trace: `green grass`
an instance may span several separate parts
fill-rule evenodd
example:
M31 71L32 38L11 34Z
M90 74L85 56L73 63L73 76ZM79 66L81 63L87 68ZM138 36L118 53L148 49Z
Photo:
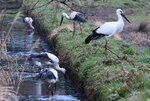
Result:
M85 44L84 43L85 38L90 34L93 27L91 23L86 23L84 26L84 31L85 31L82 36L79 31L76 31L76 33L74 37L72 37L72 32L66 30L62 30L59 34L56 39L56 49L61 51L62 52L61 50L70 57L70 64L69 68L70 68L75 71L77 71L81 80L84 81L85 88L89 89L93 89L90 96L92 96L94 101L98 101L103 100L103 101L112 100L117 100L124 101L128 98L132 98L134 95L134 91L136 91L143 92L142 90L146 90L142 94L137 96L141 96L140 99L147 99L148 97L148 93L147 93L150 88L149 79L150 77L148 69L150 69L150 65L149 62L145 62L144 60L148 58L150 58L150 49L148 48L143 49L139 52L139 48L133 45L127 45L121 41L117 41L112 39L109 39L109 45L118 55L124 57L120 60L118 60L116 56L110 52L108 52L108 59L106 59L104 52L104 48L105 40L98 40L95 42L101 46L94 46L93 47L94 43L91 43L87 45ZM42 15L43 16L39 16L41 23L45 28L51 32L55 28L59 27L60 15L60 13L64 11L65 10L57 9L57 13L55 17L54 15L56 11L56 7L51 5L49 5L44 11L43 9L45 8L40 8L33 11L34 14L38 15ZM113 4L115 8L119 3L121 7L122 2L126 3L127 2L128 4L133 3L130 5L126 5L129 7L137 7L138 3L130 0L114 0L114 2L118 2ZM36 0L32 0L28 1L32 6L34 1ZM130 75L126 76L123 73L123 71L128 73L128 71ZM71 22L66 20L65 20L64 24L69 23ZM40 3L46 2L46 0L44 2L44 0ZM41 11L42 9L42 12L38 12Z
M149 57L150 55L148 51L150 49L146 49L141 52L138 52L138 51L135 47L131 46L127 47L122 51L121 51L117 48L121 48L124 46L122 42L111 40L109 42L111 47L113 47L115 51L116 49L117 54L126 56L126 57L129 62L130 63L125 63L128 61L124 60L121 60L121 63L117 64L108 65L102 64L105 59L104 53L104 48L102 47L95 47L90 45L86 45L82 42L84 42L85 34L84 38L80 35L76 36L73 38L67 34L64 33L64 34L57 37L57 41L58 39L57 45L58 49L60 49L62 45L67 53L69 53L71 57L72 65L71 67L79 69L79 72L80 76L84 82L87 86L90 82L92 86L93 85L97 85L93 88L100 92L101 94L101 90L104 89L107 101L108 99L108 95L110 99L112 94L118 94L120 98L121 97L124 97L132 91L132 90L146 87L149 88L149 87L148 83L144 80L150 78L144 76L148 74L143 71L139 70L140 65L141 66L145 66L142 68L150 68L149 64L143 62L144 58ZM121 79L116 81L112 81L109 83L105 83L103 82L105 77L103 76L107 74L107 71L110 75L110 77L114 77L118 74L122 72L122 68L128 71L132 74L132 72L136 74L137 75L144 75L139 77L141 78L136 77L130 78L130 77L124 78L128 80L127 81L121 78ZM126 85L123 84L127 82L130 82L133 88L128 89L128 85L124 86ZM113 54L109 53L109 56L112 61L116 59L116 58ZM105 44L103 43L104 39L103 41L99 41L99 42ZM111 90L112 92L108 91ZM134 64L135 66L132 65Z
M150 16L144 15L132 15L127 17L131 20L150 20Z
M8 20L13 20L18 12L18 10L6 10L5 14L5 18L10 19Z

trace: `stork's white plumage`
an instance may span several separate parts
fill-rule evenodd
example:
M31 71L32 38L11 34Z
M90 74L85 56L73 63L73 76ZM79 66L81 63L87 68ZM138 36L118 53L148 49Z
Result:
M60 71L65 74L66 71L65 68L61 68L59 65L59 60L57 56L51 53L47 52L41 52L43 53L31 54L28 60L31 61L35 59L33 58L37 58L41 60L41 62L46 64L47 65L53 66L56 70Z
M87 44L92 40L98 39L104 37L106 38L106 40L105 51L107 48L107 38L112 36L112 35L122 32L122 31L124 27L124 21L122 17L124 17L130 24L130 22L125 16L123 12L123 10L119 9L116 10L116 14L118 18L118 20L116 21L110 22L106 22L102 25L94 30L93 30L92 34L88 36L85 40L86 45Z
M59 79L58 78L58 73L55 69L50 67L51 68L45 68L41 70L37 76L37 79L40 79L47 82L49 86L49 89L51 89L51 93L53 96L53 87L55 84L55 90L56 88L56 83L57 83Z
M50 84L55 84L58 80L58 73L55 69L50 67L51 68L45 68L40 71L37 77L38 79L42 79L46 81Z
M79 12L74 11L69 15L66 13L62 13L62 18L64 17L69 20L72 20L80 22L86 22L86 18L85 15ZM60 25L62 24L62 20L64 19L62 19Z
M82 34L81 24L80 23L82 23L86 22L86 18L85 15L79 12L74 11L69 15L65 13L62 13L62 19L61 17L60 27L63 21L64 17L69 20L75 21L79 22L80 27L80 30ZM74 37L75 27L75 22L73 22L73 29L74 27L73 35Z
M34 26L32 25L33 21L34 20L30 17L26 17L25 16L24 21L29 27L30 25L30 28L34 29Z

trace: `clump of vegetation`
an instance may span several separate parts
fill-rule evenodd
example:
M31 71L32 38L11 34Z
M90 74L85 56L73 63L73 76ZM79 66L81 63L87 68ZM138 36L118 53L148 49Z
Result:
M147 32L148 30L148 23L143 22L141 23L140 24L138 28L138 31L141 32Z
M10 99L13 99L15 101L19 101L16 94L18 93L15 91L14 84L15 86L14 81L11 76L13 75L11 75L12 71L6 71L2 69L0 71L0 78L1 76L0 81L0 100L3 101L10 101Z
M130 55L134 55L135 53L135 49L132 47L128 47L130 48L126 48L123 52L125 54Z
M7 50L6 48L6 44L5 42L1 42L0 45L1 46L0 53L0 61L1 63L5 62L6 64L10 64L5 68L5 66L4 65L0 65L0 101L10 101L10 99L14 100L15 101L19 101L17 97L18 90L19 89L15 89L15 85L18 85L18 87L16 88L20 88L19 87L19 84L21 81L19 83L15 83L15 82L14 78L13 78L15 74L14 70L17 70L15 69L14 69L16 64L13 63L16 63L16 60L7 56L6 54ZM5 69L6 69L7 68L7 71L3 69Z

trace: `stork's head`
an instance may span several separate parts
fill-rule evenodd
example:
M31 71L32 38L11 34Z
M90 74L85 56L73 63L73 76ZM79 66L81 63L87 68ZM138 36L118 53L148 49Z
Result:
M130 22L124 14L123 10L121 9L117 9L116 12L117 15L121 15L123 17L130 23Z
M69 20L71 19L69 15L66 14L68 13L62 13L60 25L60 27L63 21L64 17Z
M64 17L66 14L64 13L62 13L60 24L60 27L62 25Z
M116 12L116 14L120 14L120 16L123 12L124 13L122 9L117 9Z

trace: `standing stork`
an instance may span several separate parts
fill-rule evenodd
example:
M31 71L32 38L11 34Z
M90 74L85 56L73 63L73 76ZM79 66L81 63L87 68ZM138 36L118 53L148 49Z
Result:
M118 18L118 19L117 21L109 22L105 22L104 24L97 28L93 30L92 34L88 36L85 40L86 45L87 44L92 40L99 39L103 37L106 39L105 50L105 55L107 50L108 50L114 54L117 55L118 59L119 57L119 56L110 50L107 46L107 38L110 37L115 34L118 33L122 32L122 31L124 27L124 22L122 17L124 17L130 24L130 22L126 17L123 12L123 10L119 9L116 10L116 14Z
M48 87L51 91L52 96L53 94L53 86L54 86L56 90L56 84L58 81L58 73L55 69L50 67L50 68L41 69L38 75L37 74L37 79L40 79L48 83L49 86Z
M57 56L51 53L46 52L42 52L42 53L31 54L28 59L30 61L35 61L31 63L35 63L39 65L44 64L44 63L49 66L52 66L57 70L63 73L64 75L66 71L66 69L65 68L61 68L59 65L59 60ZM38 62L36 61L40 61L41 63L41 64Z
M67 13L62 13L62 15L60 25L60 27L63 21L64 17L69 20L72 20L73 22L73 35L74 37L75 29L75 21L79 22L80 30L82 34L81 22L82 23L86 22L86 18L84 14L79 12L74 11L69 15L65 14Z
M31 17L25 17L24 20L23 20L26 25L27 26L28 26L33 29L35 29L33 25L32 26L33 20Z

